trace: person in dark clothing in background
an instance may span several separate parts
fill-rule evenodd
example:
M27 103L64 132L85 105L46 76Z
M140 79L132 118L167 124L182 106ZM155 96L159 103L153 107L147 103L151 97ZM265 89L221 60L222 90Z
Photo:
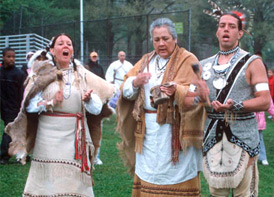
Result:
M90 71L100 77L104 79L105 79L105 76L103 68L98 64L98 56L97 52L91 52L90 54L90 58L88 63L85 67Z
M90 58L88 63L85 67L90 71L96 75L104 79L105 79L105 76L103 68L98 64L98 56L97 52L94 51L90 53ZM102 165L103 163L100 158L100 148L99 148L97 153L96 158L94 161L95 164L98 165ZM101 140L100 143L101 145Z
M24 88L23 85L25 79L25 75L22 71L15 67L15 53L14 49L8 47L2 50L3 60L2 65L0 68L0 90L1 114L1 118L4 122L5 126L16 118L20 110L21 104L23 97ZM10 158L8 152L9 144L11 140L10 136L3 132L1 147L1 155L0 164L7 164Z

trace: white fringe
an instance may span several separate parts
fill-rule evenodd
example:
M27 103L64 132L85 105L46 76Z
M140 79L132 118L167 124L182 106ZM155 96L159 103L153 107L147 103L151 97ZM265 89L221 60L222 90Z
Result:
M220 175L219 176L214 176L210 171L207 164L206 165L206 160L204 157L203 161L203 165L204 167L203 172L206 179L210 187L219 188L235 188L239 185L243 178L245 174L247 165L249 160L249 158L245 158L243 162L241 167L240 167L238 172L236 172L236 174L232 176L229 176L221 175L225 170L221 170L219 171Z
M84 196L88 195L93 196L93 191L87 188L92 188L92 180L90 175L84 172L82 173L80 168L71 164L55 163L51 163L32 161L27 182L25 188L24 193L28 193L37 195L37 188L39 185L39 193L45 195L50 195L56 193L70 193L79 194ZM60 188L56 187L55 183L61 183L63 182L66 187ZM78 166L82 166L79 163Z

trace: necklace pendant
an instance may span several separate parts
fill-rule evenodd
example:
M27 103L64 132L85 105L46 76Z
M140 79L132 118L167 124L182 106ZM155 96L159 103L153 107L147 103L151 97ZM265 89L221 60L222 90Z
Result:
M215 78L213 81L213 85L216 89L220 89L219 90L224 88L227 84L227 83L226 79L222 78Z
M161 71L160 73L156 73L156 78L159 79L162 75Z

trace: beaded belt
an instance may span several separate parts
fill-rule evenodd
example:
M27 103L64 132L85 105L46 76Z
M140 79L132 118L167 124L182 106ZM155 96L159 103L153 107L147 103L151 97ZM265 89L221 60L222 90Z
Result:
M234 120L238 120L238 121L251 119L255 118L255 114L252 112L248 113L235 113L235 114L232 118ZM225 119L225 114L223 113L217 113L207 112L207 115L209 119L218 119L222 120ZM231 118L229 115L227 118L230 120Z
M57 117L75 117L77 120L77 125L75 135L75 159L77 160L81 160L81 172L88 171L89 171L89 167L87 162L86 143L86 135L84 121L84 115L81 113L74 113L76 114L63 112L54 111L53 113L49 112L42 113L42 115ZM81 125L80 126L79 121L81 121Z

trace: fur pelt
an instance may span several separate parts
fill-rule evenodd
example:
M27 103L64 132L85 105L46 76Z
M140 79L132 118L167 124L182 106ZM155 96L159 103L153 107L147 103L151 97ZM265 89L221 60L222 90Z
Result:
M102 137L102 126L101 122L103 118L109 117L112 115L112 111L107 104L104 104L101 113L98 115L94 115L87 112L86 114L88 127L89 127L90 133L95 149L94 155L96 156L98 151L98 149L100 146L100 141Z

